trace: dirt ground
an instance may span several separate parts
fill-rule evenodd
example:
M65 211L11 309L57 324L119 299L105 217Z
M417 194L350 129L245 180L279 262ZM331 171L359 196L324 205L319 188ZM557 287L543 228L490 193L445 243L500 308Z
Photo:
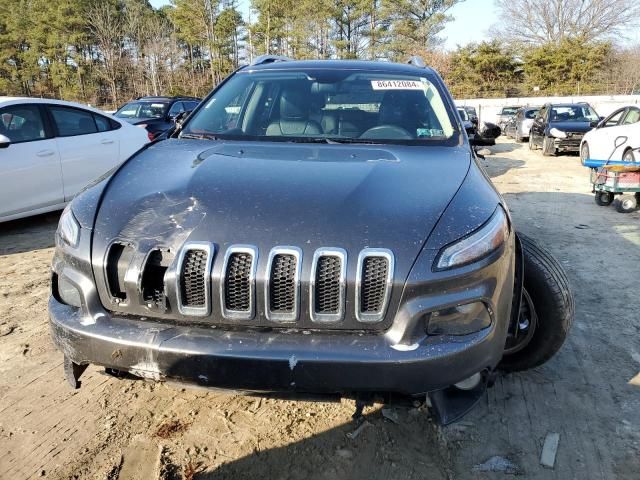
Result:
M53 239L58 213L0 225L0 479L245 479L434 479L501 478L510 473L533 479L640 479L640 212L624 215L594 203L586 172L575 155L546 158L522 145L502 140L482 162L507 201L518 228L546 245L566 267L576 298L576 320L567 343L558 355L540 369L500 378L478 407L459 423L443 428L434 424L423 410L396 408L397 423L383 417L380 406L367 409L365 426L351 439L353 402L321 403L258 399L208 391L106 377L94 366L82 377L82 388L73 392L63 379L61 354L54 349L49 339L46 310ZM554 470L539 465L544 439L551 432L561 435ZM501 457L499 472L484 472L493 456Z

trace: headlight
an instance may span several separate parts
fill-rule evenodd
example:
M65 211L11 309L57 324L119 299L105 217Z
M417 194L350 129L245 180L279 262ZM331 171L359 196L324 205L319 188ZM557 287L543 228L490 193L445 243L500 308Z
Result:
M80 232L80 227L69 205L64 210L60 218L58 228L58 233L61 239L70 246L76 248L79 242Z
M566 133L556 128L552 128L549 132L553 137L563 139L567 137Z
M509 229L507 217L502 207L498 206L492 217L480 228L468 236L451 245L444 248L439 255L436 262L436 270L443 270L461 266L477 261L495 251L503 245L508 236Z

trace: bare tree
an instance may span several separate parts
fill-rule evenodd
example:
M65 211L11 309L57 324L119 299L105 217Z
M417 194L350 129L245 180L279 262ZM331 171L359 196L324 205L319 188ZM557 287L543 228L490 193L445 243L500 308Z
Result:
M95 41L98 52L102 58L102 62L98 69L99 74L108 84L113 105L117 106L119 101L118 90L118 82L121 72L121 67L124 51L123 47L124 37L122 22L116 10L110 5L106 3L97 3L90 9L88 17L88 23L89 29Z
M500 17L504 19L504 24L496 26L500 36L516 43L532 44L557 43L567 37L579 37L586 41L601 40L611 40L623 35L638 23L640 15L640 1L633 0L494 0L501 13Z

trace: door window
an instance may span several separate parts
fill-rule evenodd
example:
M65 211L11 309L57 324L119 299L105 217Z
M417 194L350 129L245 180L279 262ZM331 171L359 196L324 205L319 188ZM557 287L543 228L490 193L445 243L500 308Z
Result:
M0 110L0 134L7 136L13 143L18 143L46 139L46 134L40 110L37 105L13 105Z
M625 112L625 110L624 109L617 112L615 112L607 118L604 120L603 124L604 127L608 127L617 126L620 120Z
M168 116L171 117L175 117L179 114L184 111L183 103L181 102L177 102L172 105L172 106L169 111Z
M90 134L99 132L92 113L78 109L63 107L53 106L49 108L53 116L58 132L58 136L64 137Z
M630 108L622 123L622 125L627 125L636 123L640 121L640 110L635 108Z
M121 126L116 122L100 115L94 114L93 116L99 132L103 132L107 131L114 130Z

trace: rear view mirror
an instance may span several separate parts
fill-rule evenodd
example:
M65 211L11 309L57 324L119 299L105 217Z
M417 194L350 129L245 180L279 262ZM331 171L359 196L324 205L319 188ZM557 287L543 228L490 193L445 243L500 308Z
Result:
M0 134L0 148L7 148L10 146L11 142L11 140L7 137L4 135Z

